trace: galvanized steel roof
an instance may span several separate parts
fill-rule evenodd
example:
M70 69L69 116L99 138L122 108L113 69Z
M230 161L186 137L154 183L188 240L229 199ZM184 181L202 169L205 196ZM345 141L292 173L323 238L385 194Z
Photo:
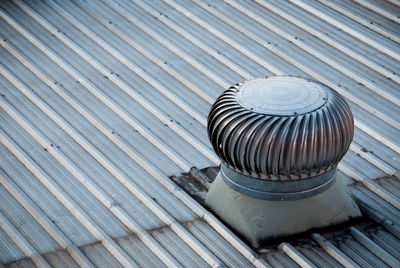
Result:
M400 244L400 131L400 2L369 0L341 1L336 0L248 1L173 0L155 1L26 1L15 0L0 2L0 242L0 260L3 264L33 266L156 266L274 266L375 265L398 265L400 257L396 250ZM348 240L335 245L317 234L312 236L317 245L310 252L283 242L277 251L261 258L207 211L169 180L168 176L188 172L191 166L204 167L218 165L219 161L207 140L206 117L215 98L230 85L252 78L284 74L311 77L335 89L347 99L355 116L355 137L349 151L339 166L350 182L356 181L352 191L363 207L384 228L375 236L352 229Z

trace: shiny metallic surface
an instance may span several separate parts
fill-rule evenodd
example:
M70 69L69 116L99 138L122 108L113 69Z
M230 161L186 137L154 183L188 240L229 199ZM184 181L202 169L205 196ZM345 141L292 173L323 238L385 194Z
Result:
M221 167L221 176L224 182L232 188L237 191L258 199L282 201L295 200L302 199L316 195L326 190L335 182L336 179L337 167L327 172L317 176L306 179L293 181L281 180L260 180L240 174L222 164Z
M287 76L274 76L274 77L254 79L243 84L235 94L237 102L246 109L262 114L281 116L287 116L303 114L316 110L325 104L327 99L327 91L323 89L320 85L309 81L305 82L302 78Z
M397 16L400 12L398 0L316 1L297 0L285 1L264 0L248 1L177 0L29 1L0 1L2 21L0 25L1 85L0 140L0 208L3 225L0 231L0 266L34 266L33 260L40 265L76 267L104 266L115 267L123 266L158 267L167 266L159 259L168 251L184 267L215 265L221 260L227 267L297 267L297 263L283 251L268 249L268 253L260 254L267 264L223 224L169 180L168 176L189 172L192 165L201 169L221 163L209 144L206 127L210 106L223 91L236 82L258 77L289 73L301 76L309 76L331 87L347 98L355 118L355 135L349 151L340 162L337 170L349 183L357 181L351 188L358 201L381 216L384 229L378 226L377 232L359 229L400 261L399 246L400 214L400 99L400 29ZM321 248L314 243L307 244L291 243L299 252L319 267L339 267L345 259L351 259L360 267L385 267L377 256L347 233L335 238L324 234L331 246ZM79 181L79 175L63 165L76 163L91 180ZM137 219L141 232L131 232L125 225L132 226L132 219ZM106 195L87 187L91 181L110 194ZM158 240L159 244L150 243L146 232ZM129 177L120 185L121 174ZM47 137L50 143L44 145L42 137ZM105 206L99 200L113 201ZM185 228L179 229L174 223L179 223ZM263 122L257 119L252 127ZM118 218L112 213L122 211ZM160 213L160 207L169 213ZM24 85L32 90L30 95ZM143 192L149 195L143 200Z
M276 83L281 83L283 87L295 84L297 88L283 89L288 92L287 96L276 96L273 104L280 109L276 113L261 103L268 98L259 96L243 104L245 98L239 97L254 80L233 86L224 92L216 101L212 107L208 119L208 134L212 145L224 165L241 174L255 178L271 180L295 180L313 177L334 169L347 151L353 138L354 126L353 116L349 107L344 98L332 89L318 82L306 79L289 76L279 76L260 79L256 79L258 86L262 87L262 83L268 84L273 78L276 88ZM293 95L302 98L313 99L312 104L308 103L308 109L299 109L299 102L295 102ZM279 90L267 90L265 94L270 94L269 98L274 98L274 94L279 95ZM284 109L278 107L277 102L281 98ZM296 82L288 84L288 79ZM290 102L294 109L290 112ZM249 103L257 109L250 108ZM260 103L256 103L258 98Z

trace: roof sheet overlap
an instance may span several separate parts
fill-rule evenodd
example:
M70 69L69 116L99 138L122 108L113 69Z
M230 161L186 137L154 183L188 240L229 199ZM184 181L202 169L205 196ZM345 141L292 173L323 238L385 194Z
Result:
M399 2L395 0L315 1L294 0L290 1L181 1L176 0L154 1L15 1L0 1L0 261L6 265L47 266L156 266L280 266L315 265L324 267L346 265L397 265L400 223L400 137L400 49ZM247 79L278 74L289 74L311 77L334 88L349 101L355 116L355 137L349 152L339 166L349 182L358 181L351 189L366 212L382 226L376 233L353 228L343 241L326 240L315 234L313 247L285 244L275 251L259 255L250 249L213 216L169 180L168 176L188 172L193 165L200 168L220 164L207 139L206 126L207 115L212 102L228 86Z

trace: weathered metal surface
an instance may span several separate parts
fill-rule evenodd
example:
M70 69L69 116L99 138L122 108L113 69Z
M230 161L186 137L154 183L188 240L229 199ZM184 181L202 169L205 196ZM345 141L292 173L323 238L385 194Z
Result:
M0 259L2 263L31 267L33 263L54 265L65 262L67 266L81 265L103 259L110 264L151 266L192 264L196 262L209 265L268 266L237 237L169 180L168 176L188 172L193 165L201 168L220 164L207 139L206 120L211 104L230 85L251 78L288 74L312 78L330 86L345 97L352 109L355 120L355 132L353 144L339 166L351 182L350 177L360 182L354 191L358 199L381 213L386 223L390 221L399 226L399 181L393 177L384 183L370 180L387 175L399 177L400 161L399 119L400 105L399 77L400 59L398 19L393 14L399 10L398 1L320 1L172 1L60 1L0 1L0 89L1 93L0 130L0 183L7 202L1 202ZM363 247L354 242L343 245L333 244L362 266L385 263L368 250L356 251ZM376 243L397 258L391 247L398 248L399 238L384 230L384 235ZM312 263L339 265L330 255L315 251L303 251ZM274 254L267 258L271 265L297 266L286 254ZM35 230L37 237L26 234L26 230ZM156 228L169 228L165 234ZM168 243L174 239L177 243L170 247ZM138 235L130 239L131 231Z

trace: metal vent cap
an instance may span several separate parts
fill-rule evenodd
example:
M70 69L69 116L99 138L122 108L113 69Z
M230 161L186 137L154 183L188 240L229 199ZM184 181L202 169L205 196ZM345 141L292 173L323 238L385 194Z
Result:
M353 138L354 127L353 116L349 107L344 98L332 89L316 81L292 76L277 76L252 80L232 87L225 91L216 101L212 107L208 119L208 135L212 145L224 165L230 169L249 177L267 180L299 180L318 176L334 169L347 151Z

